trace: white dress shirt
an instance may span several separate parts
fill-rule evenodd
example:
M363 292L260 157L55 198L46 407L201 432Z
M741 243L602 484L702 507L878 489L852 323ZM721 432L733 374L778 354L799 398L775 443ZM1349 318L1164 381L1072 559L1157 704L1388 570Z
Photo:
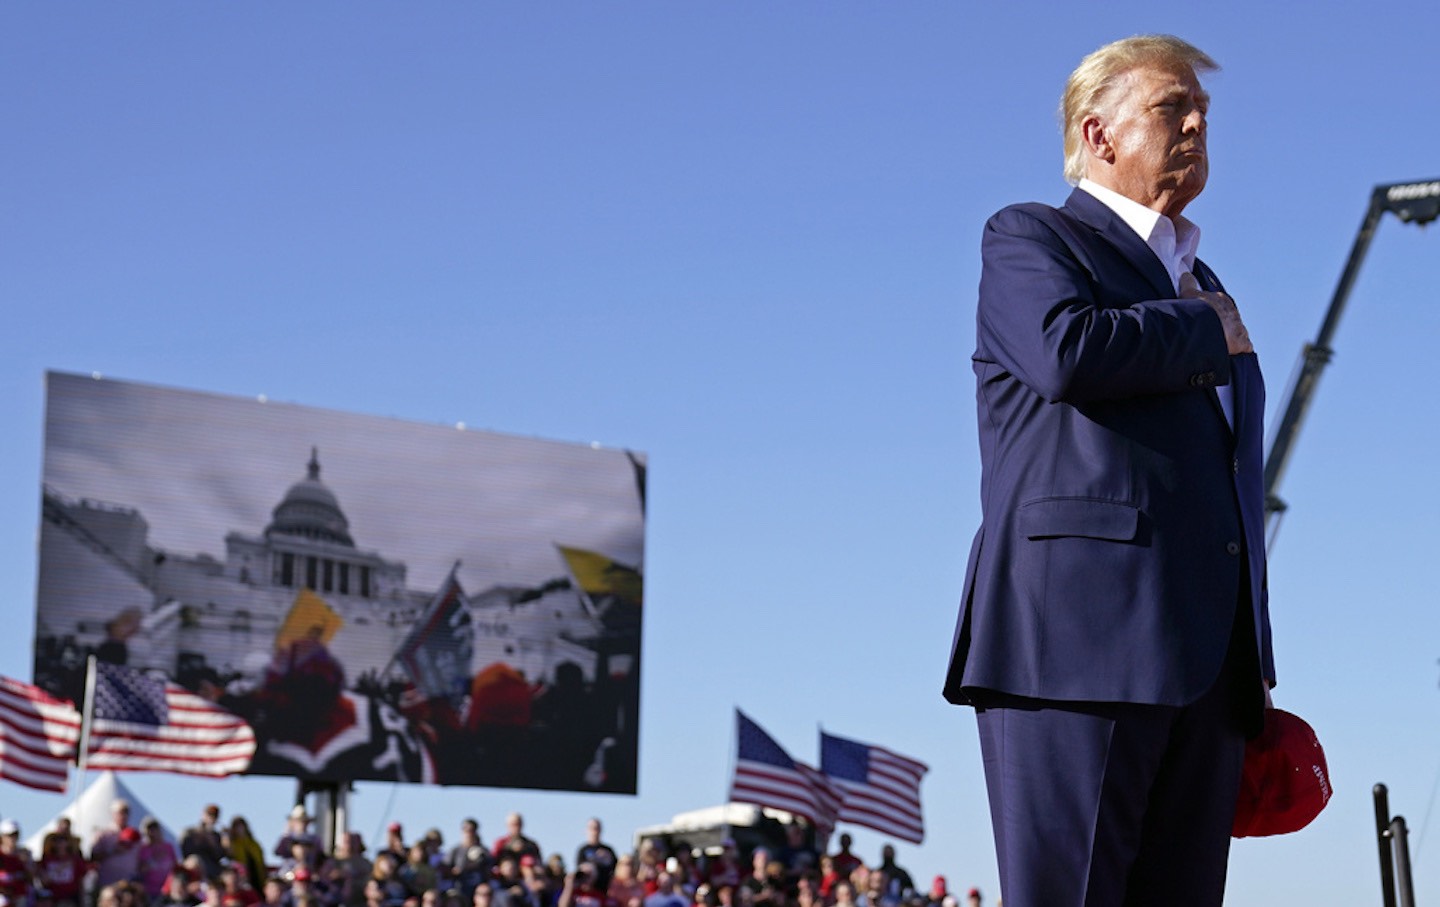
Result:
M1179 294L1181 276L1192 271L1200 236L1200 227L1182 216L1172 219L1112 190L1083 177L1077 186L1108 207L1136 233L1155 254L1170 276L1175 293ZM1222 385L1215 388L1227 422L1234 427L1233 392L1229 385Z

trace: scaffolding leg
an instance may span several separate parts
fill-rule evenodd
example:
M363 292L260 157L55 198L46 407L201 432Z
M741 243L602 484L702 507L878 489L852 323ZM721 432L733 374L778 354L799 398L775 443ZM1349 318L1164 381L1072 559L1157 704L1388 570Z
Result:
M1395 879L1390 836L1390 818L1388 800L1388 790L1385 784L1377 783L1373 788L1377 839L1383 899L1383 907L1397 907L1395 892Z
M1413 880L1408 843L1408 832L1403 816L1391 817L1389 813L1388 792L1385 784L1376 784L1373 789L1383 898L1384 907L1415 907Z

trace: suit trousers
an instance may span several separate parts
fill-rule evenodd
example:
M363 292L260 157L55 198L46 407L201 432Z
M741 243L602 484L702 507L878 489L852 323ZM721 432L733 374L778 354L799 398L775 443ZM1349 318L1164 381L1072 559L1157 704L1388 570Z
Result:
M1081 703L1031 699L975 690L977 718L1004 902L1009 907L1219 907L1223 900L1230 836L1247 737L1258 731L1256 698L1262 698L1249 602L1240 601L1225 662L1215 683L1200 699L1184 707L1119 703Z

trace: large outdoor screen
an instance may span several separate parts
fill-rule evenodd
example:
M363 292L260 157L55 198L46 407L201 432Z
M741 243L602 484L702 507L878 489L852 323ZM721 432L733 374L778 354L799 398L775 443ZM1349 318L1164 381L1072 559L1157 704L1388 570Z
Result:
M249 771L322 780L377 780L634 793L636 789L645 482L645 459L635 452L554 442L51 372L48 383L34 674L37 685L80 703L89 657L163 675L242 716L254 729L259 744Z

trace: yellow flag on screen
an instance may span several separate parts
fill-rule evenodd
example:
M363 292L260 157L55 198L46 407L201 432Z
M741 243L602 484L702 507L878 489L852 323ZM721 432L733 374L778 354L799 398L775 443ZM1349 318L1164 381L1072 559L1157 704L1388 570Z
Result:
M627 604L640 605L642 598L642 577L635 569L621 564L601 554L586 550L557 545L566 562L575 581L587 598L593 599L609 596Z
M327 603L311 590L303 588L298 594L276 637L275 644L277 651L284 649L296 640L310 638L328 644L345 622Z

